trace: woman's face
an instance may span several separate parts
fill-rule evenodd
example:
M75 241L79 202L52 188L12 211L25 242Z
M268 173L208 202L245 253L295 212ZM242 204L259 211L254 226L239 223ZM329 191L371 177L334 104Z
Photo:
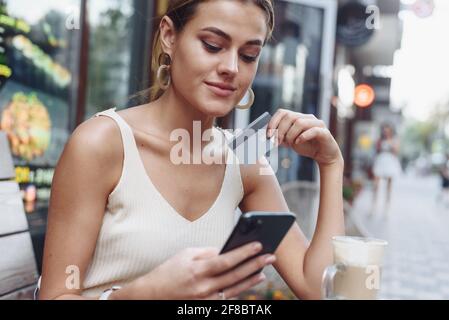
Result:
M383 129L383 134L385 138L391 138L393 137L393 133L392 128L388 127L390 126L385 126Z
M245 3L238 1L221 0L217 1L208 1L198 5L195 16L186 25L181 34L174 34L172 21L166 18L161 22L161 40L164 51L172 56L172 65L171 69L172 83L178 94L190 105L198 109L201 113L216 117L220 117L229 113L241 100L254 79L257 69L259 58L268 30L265 12L253 3Z

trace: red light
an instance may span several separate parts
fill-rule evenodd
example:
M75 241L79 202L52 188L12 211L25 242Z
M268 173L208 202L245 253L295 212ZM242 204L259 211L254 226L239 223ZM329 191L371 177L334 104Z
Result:
M358 85L355 89L354 99L354 103L359 107L364 108L371 106L375 99L375 94L374 89L370 86L366 84L360 84L362 85Z

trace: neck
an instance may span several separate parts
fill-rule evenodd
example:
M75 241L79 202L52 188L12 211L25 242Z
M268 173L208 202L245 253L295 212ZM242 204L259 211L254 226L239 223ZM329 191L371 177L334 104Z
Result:
M215 117L207 115L198 111L195 107L191 105L170 87L157 101L151 103L151 116L154 122L152 123L157 123L162 135L169 139L171 134L174 130L181 129L186 130L190 139L190 149L192 153L194 150L202 150L210 141L202 141L203 133L207 130L212 128L215 120ZM194 122L200 122L198 123L194 124Z
M180 129L186 129L192 138L193 136L194 121L199 121L201 125L201 135L208 129L212 129L215 119L213 116L206 115L198 110L175 92L171 86L157 101L155 101L153 117L159 124L164 133L169 136L173 130ZM198 125L196 125L197 129L198 132Z

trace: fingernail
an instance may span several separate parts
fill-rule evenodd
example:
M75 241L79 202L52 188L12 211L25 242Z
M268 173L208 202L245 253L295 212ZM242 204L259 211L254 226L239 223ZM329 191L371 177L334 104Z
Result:
M259 278L258 276L259 280L265 280L266 278L265 274L263 273L259 274Z
M261 243L255 243L253 246L254 251L259 251L262 247Z
M298 144L299 143L299 139L298 137L295 141L295 144Z
M274 262L275 262L276 258L274 255L270 255L270 256L266 258L265 262L268 264L270 264Z

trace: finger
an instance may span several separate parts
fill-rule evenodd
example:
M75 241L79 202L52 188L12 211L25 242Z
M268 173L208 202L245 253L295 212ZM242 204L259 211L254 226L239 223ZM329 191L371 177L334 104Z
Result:
M284 140L288 145L292 145L295 141L295 139L299 137L302 133L308 130L313 127L317 127L321 128L325 126L324 122L318 119L307 118L303 118L299 117L294 122L286 134Z
M214 257L219 255L219 249L214 247L206 248L192 248L192 250L195 250L196 254L193 260L205 259Z
M296 115L298 114L290 113L287 116L283 117L278 127L278 141L280 145L284 142L286 134L293 124L298 116Z
M267 127L268 136L269 138L272 137L276 130L283 117L287 115L287 111L283 109L279 109L273 116L269 123Z
M311 114L307 114L296 112L294 112L290 110L282 109L278 109L275 114L274 114L267 127L267 129L276 129L278 126L281 120L285 115L290 115L288 114L294 113L304 118L307 118L316 119L315 115Z
M314 139L318 139L323 138L330 134L329 130L325 128L314 127L304 132L295 140L295 144L298 143L302 143L313 140Z
M261 251L262 245L258 242L252 242L252 243L245 245L224 254L219 255L210 259L204 260L204 266L207 275L211 275L214 276L225 272L235 267L242 262L252 257Z
M217 290L230 287L242 281L247 278L254 273L262 269L266 266L271 264L275 262L276 260L275 256L271 254L266 254L252 259L238 267L226 273L221 275L216 278L212 287Z
M296 115L300 116L304 118L316 119L316 117L312 114L306 114L295 112L289 110L283 109L279 109L274 115L270 121L267 127L267 137L270 138L277 134L278 137L279 135L279 125L283 120L286 117L291 117L292 115ZM278 145L280 144L280 140L275 141Z
M237 297L242 293L250 289L258 284L262 282L266 279L266 277L264 273L259 273L235 285L224 290L221 290L225 299L231 299ZM223 299L219 292L220 292L220 290L215 293L209 296L208 299L215 300L219 300Z
M266 277L264 273L260 273L256 275L255 275L240 283L234 286L229 288L224 291L226 299L229 299L237 297L242 293L250 289L258 284L262 282L266 279Z

